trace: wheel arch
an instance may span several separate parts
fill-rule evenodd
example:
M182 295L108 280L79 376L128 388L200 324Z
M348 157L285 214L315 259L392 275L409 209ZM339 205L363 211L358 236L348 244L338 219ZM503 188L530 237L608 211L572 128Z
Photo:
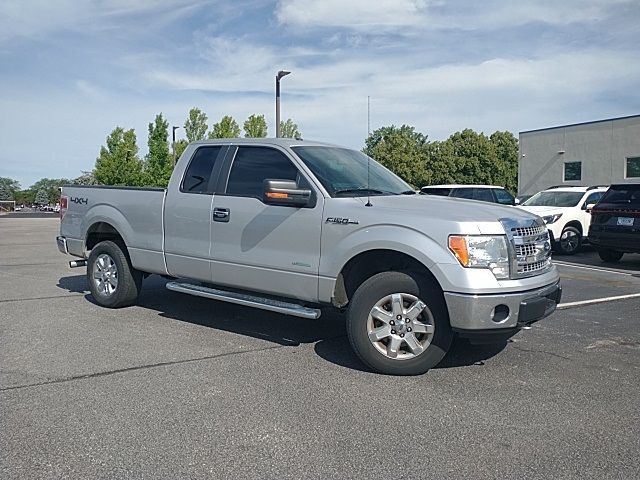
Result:
M411 272L420 275L435 286L436 286L441 295L443 290L437 279L430 269L417 259L409 254L395 250L383 248L364 250L347 261L341 269L334 287L333 304L340 307L347 305L358 287L367 279L376 274L387 271Z

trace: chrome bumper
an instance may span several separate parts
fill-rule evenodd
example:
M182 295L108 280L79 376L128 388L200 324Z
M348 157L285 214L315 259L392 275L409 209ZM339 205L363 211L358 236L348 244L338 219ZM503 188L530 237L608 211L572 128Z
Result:
M456 330L488 330L518 328L531 324L553 313L561 297L561 287L559 282L534 290L509 294L497 295L476 295L445 292L444 294L449 313L451 327Z
M60 252L64 254L69 254L66 238L62 236L57 236L56 238L57 246Z

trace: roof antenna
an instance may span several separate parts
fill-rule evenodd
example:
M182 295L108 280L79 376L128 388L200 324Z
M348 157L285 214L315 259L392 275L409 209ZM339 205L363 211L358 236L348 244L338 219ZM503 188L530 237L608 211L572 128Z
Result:
M365 205L367 208L372 206L370 199L370 158L367 154L368 161L367 159L367 202ZM367 96L367 120L368 138L371 134L370 129L370 96Z

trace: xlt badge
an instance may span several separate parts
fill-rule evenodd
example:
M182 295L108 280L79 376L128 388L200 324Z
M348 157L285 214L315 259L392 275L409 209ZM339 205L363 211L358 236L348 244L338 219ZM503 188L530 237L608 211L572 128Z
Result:
M328 217L327 216L325 223L342 224L359 224L358 220L353 220L348 218Z

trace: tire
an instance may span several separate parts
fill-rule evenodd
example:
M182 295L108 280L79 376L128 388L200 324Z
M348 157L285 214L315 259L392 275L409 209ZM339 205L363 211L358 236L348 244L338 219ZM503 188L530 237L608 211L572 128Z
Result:
M91 251L87 264L87 278L92 296L99 305L109 308L118 308L132 305L136 303L142 286L142 272L133 269L121 246L111 241L101 241Z
M349 340L354 351L363 362L376 372L394 375L417 375L422 374L439 363L448 351L452 341L453 333L450 327L447 308L439 286L428 280L406 273L392 271L377 274L369 278L359 286L349 304L347 312L347 328Z
M610 262L614 263L619 261L623 257L624 253L612 250L606 249L601 249L603 250L598 250L598 254L603 262Z
M558 253L565 255L572 255L576 253L580 250L582 243L582 236L579 230L572 226L566 226L563 230L561 235L556 242L556 246Z

